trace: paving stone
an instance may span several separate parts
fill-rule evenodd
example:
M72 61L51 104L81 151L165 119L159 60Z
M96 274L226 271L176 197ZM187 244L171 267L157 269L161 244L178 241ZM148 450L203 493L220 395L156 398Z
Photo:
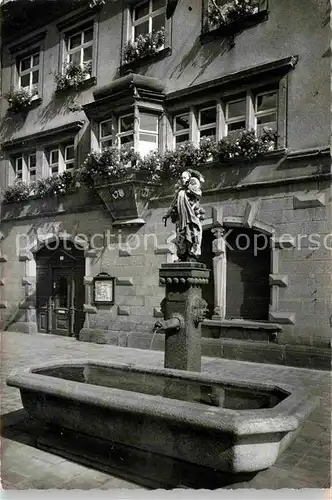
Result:
M2 421L4 459L2 465L3 482L10 489L95 489L142 488L134 483L76 464L56 455L35 448L35 437L39 425L28 419L23 410L19 390L6 386L6 378L12 370L46 362L78 358L87 358L162 367L164 358L163 352L84 343L71 338L42 334L28 335L16 332L4 332L2 336L1 379L2 403L1 407ZM330 408L331 403L330 390L331 381L329 372L284 366L254 363L202 357L202 373L217 374L228 379L237 378L259 382L263 381L306 387L309 393L321 397L321 405L302 426L296 439L279 458L276 465L265 471L260 472L251 480L232 484L226 489L255 488L317 488L328 487L330 471L329 467L330 425Z

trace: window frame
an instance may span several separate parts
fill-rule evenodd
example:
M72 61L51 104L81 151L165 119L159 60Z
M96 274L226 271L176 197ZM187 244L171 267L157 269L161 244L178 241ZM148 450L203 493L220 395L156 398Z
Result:
M69 172L73 170L76 166L77 156L77 152L75 146L75 142L66 141L61 143L55 144L54 143L46 147L46 151L45 152L48 169L48 176L60 175L65 172ZM66 160L66 150L71 147L72 147L74 151L74 158L72 159ZM58 161L53 163L51 161L52 153L54 153L57 152L58 156ZM57 168L57 172L52 171L53 168ZM67 169L67 165L71 165L73 166Z
M109 147L113 147L115 142L116 142L115 134L115 130L114 117L113 117L105 119L99 122L98 123L98 143L101 151ZM111 122L111 126L112 132L110 135L102 136L101 132L102 130L102 124L107 122ZM103 149L102 144L107 142L111 140L111 146L107 146Z
M27 162L27 172L28 182L32 182L37 180L37 151L30 153L27 156L28 161ZM33 156L35 157L35 163L32 167L31 165L31 161L30 161ZM34 171L34 179L31 178L31 172Z
M161 141L161 123L162 109L152 109L143 106L136 109L138 110L123 110L116 113L109 113L101 119L94 119L91 128L91 148L96 149L101 153L103 150L101 141L105 140L109 140L111 136L106 136L101 140L100 138L101 124L111 120L113 125L112 135L112 146L107 147L115 147L121 150L121 137L133 136L133 147L135 151L140 152L140 141L139 137L140 133L143 133L157 136L156 146L156 150L160 151ZM140 113L153 115L157 117L157 132L152 132L144 129L140 129ZM133 118L133 129L122 132L120 130L120 120L131 115ZM122 146L126 147L125 144Z
M126 5L123 11L123 30L124 34L121 53L121 67L125 68L133 66L139 66L145 64L146 59L153 60L154 59L158 60L171 54L172 32L172 16L167 20L166 15L167 1L165 0L165 40L163 48L159 49L157 53L147 58L138 59L137 61L128 63L125 62L124 53L124 48L125 44L129 41L134 41L133 16L133 9L144 2L139 2L131 0L126 0ZM162 13L162 9L158 9L158 13L160 10Z
M257 133L257 124L255 108L256 96L277 92L276 107L258 114L260 115L269 114L275 111L278 137L277 143L275 149L282 149L286 147L286 123L287 115L286 111L287 87L287 76L277 80L272 78L268 81L236 88L222 92L215 92L215 97L206 101L204 97L193 99L184 106L179 103L168 109L168 113L170 126L170 138L173 149L176 149L176 136L180 135L189 134L189 139L194 145L198 146L200 141L200 111L213 107L212 102L215 102L216 110L216 141L220 140L228 135L228 125L236 122L243 118L247 130L254 129ZM227 113L227 104L245 99L246 109L246 114L235 117L228 118ZM189 121L190 127L186 131L176 132L174 124L176 117L189 113ZM205 127L210 129L210 125Z
M197 112L198 118L197 126L198 132L198 142L202 139L201 133L202 131L212 129L210 128L215 128L215 136L217 139L217 106L206 106L208 107L204 107L198 108ZM204 110L205 111L215 108L216 112L216 121L205 125L201 125L201 114Z
M131 40L134 41L136 37L135 36L135 27L148 21L149 26L148 33L152 33L152 22L153 18L164 13L165 17L165 25L164 27L166 32L166 25L167 21L166 16L166 12L167 2L164 3L164 7L160 8L153 12L153 0L143 0L135 4L132 8L132 24L131 22L132 27ZM134 16L136 8L146 3L149 3L149 11L147 15L143 16L136 21ZM163 50L164 46L158 50Z
M98 26L97 15L88 16L83 20L76 22L71 23L63 28L61 28L62 24L58 25L58 29L60 30L60 51L58 69L59 73L63 73L66 65L69 61L68 44L69 38L80 32L84 33L88 28L88 27L92 27L93 31L93 35L91 41L92 49L91 70L87 81L89 81L97 76L97 56L98 34Z
M16 65L17 63L18 81L18 88L22 89L26 89L28 88L31 93L34 90L36 90L38 95L39 80L40 78L40 51L30 53L21 56L17 56L17 60ZM30 67L26 70L21 69L23 60L30 58ZM22 86L22 77L26 76L29 75L29 86ZM38 79L37 83L33 83L33 74L38 70ZM33 58L38 55L38 65L34 66L33 63Z
M191 116L192 110L188 110L174 115L172 124L173 124L172 128L173 132L173 148L175 149L177 148L177 144L181 145L189 140L191 140L192 137L191 132L192 134L191 121L192 123ZM189 125L187 129L183 129L178 131L176 129L176 120L179 116L180 117L186 115L188 115L189 119ZM188 139L182 142L178 143L176 142L176 138L181 136L182 135L188 135Z

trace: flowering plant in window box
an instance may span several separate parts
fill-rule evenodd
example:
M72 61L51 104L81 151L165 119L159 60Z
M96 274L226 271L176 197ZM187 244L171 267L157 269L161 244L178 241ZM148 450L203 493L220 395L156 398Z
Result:
M40 179L34 183L31 187L31 193L37 198L53 197L60 195L65 195L73 186L75 178L71 172L63 172L62 174L54 175L46 178Z
M30 188L28 184L20 180L16 180L14 184L10 186L5 190L4 195L3 202L6 203L11 203L20 202L24 201L28 199L30 194Z
M156 54L163 48L165 41L165 28L163 27L159 30L153 31L144 35L138 35L134 41L129 40L125 45L124 50L124 62L128 64L132 63L140 59L151 56Z
M76 63L65 63L63 72L55 72L54 74L56 85L56 92L62 92L73 89L78 90L84 81L90 78L91 74L91 63L86 63L83 67Z
M263 134L258 138L254 130L243 130L238 137L234 137L234 136L222 138L216 145L216 149L213 155L216 160L230 162L228 161L245 160L253 160L256 158L265 154L272 149L274 149L276 144L277 134L270 129L264 129Z
M37 97L37 89L32 89L32 90L25 88L12 88L5 96L10 106L10 108L13 112L17 112L22 111L28 108Z
M212 29L229 26L235 23L240 22L250 16L258 13L258 4L257 0L232 0L220 5L217 4L216 0L208 0L207 17L207 23L206 30L208 31Z
M105 4L105 0L91 0L89 3L89 7L92 8L101 6Z

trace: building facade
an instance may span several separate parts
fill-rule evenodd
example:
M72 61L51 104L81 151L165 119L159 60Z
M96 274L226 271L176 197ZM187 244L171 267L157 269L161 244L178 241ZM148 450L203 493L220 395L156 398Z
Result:
M209 307L202 329L203 355L317 368L329 368L332 316L331 168L329 142L329 4L322 0L274 0L217 2L202 0L91 1L83 0L42 2L37 0L22 8L22 0L3 4L2 51L1 140L0 181L1 191L0 316L2 329L76 336L78 340L144 348L163 349L163 335L152 338L152 325L161 314L160 305L165 289L159 282L158 269L162 263L175 261L174 227L161 221L172 199L175 177L154 185L143 180L135 184L123 179L93 186L78 182L63 194L61 185L52 189L53 196L44 196L42 190L50 187L50 179L78 169L91 151L132 148L146 159L154 150L165 156L189 143L196 154L201 141L221 141L225 136L236 142L246 130L254 130L257 144L268 127L276 139L256 157L247 146L249 160L231 153L226 161L216 161L215 155L197 166L194 153L189 158L205 177L202 202L205 212L202 259L211 270L211 278L203 293ZM44 178L43 188L27 193L23 188ZM18 185L19 194L8 196L8 189Z

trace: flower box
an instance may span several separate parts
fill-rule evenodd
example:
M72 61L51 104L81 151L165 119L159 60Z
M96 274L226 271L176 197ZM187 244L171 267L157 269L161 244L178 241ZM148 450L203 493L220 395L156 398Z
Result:
M135 179L129 179L127 180L117 181L111 180L104 182L96 182L94 186L99 195L113 219L113 224L118 225L141 225L145 223L143 218L144 212L147 209L149 201L158 188L158 184Z

